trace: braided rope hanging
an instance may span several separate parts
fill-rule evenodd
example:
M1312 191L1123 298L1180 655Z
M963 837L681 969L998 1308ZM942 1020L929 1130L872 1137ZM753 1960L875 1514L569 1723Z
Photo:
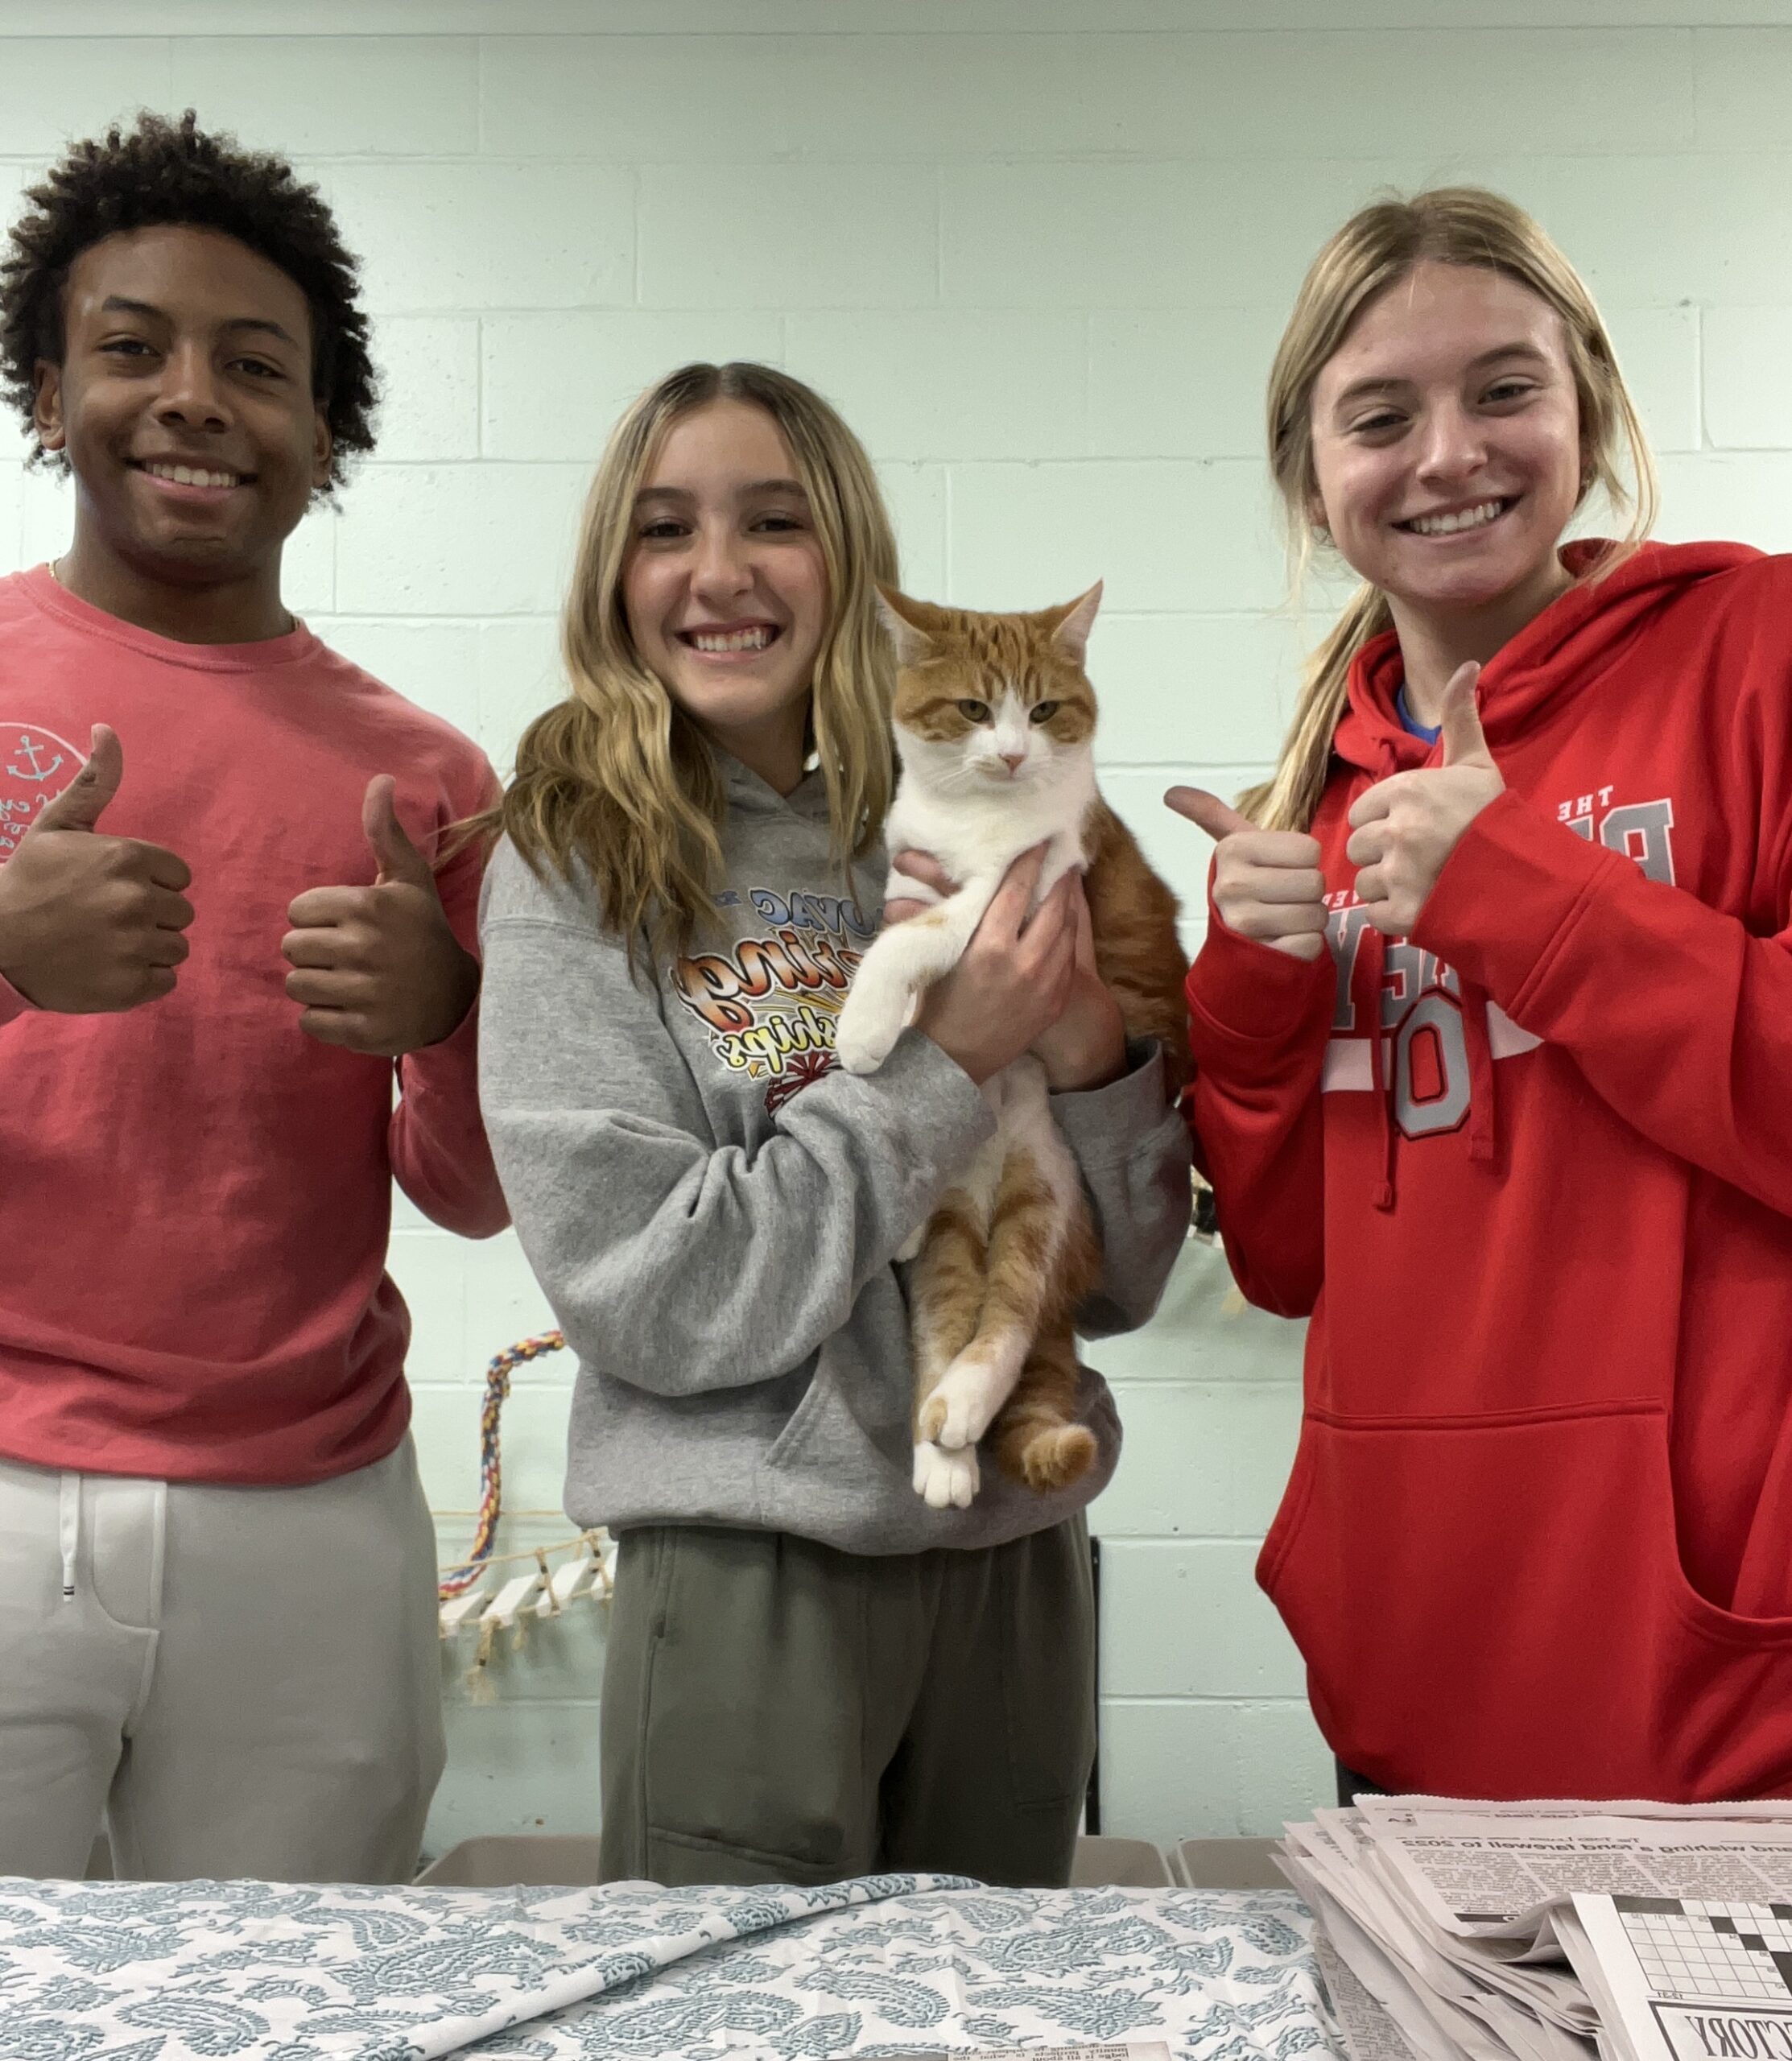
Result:
M473 1544L466 1561L445 1572L439 1582L439 1600L446 1602L471 1589L484 1575L493 1550L502 1508L501 1411L510 1394L511 1375L516 1368L535 1358L564 1348L564 1334L556 1330L521 1340L495 1355L488 1365L480 1423L481 1493Z

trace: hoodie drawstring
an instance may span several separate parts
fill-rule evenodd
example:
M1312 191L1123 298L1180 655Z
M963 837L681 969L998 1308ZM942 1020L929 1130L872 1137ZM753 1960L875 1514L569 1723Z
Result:
M1496 1079L1488 1022L1488 997L1484 990L1465 978L1460 980L1460 1000L1470 1076L1469 1157L1472 1162L1491 1163L1495 1157L1499 1132Z
M1468 1157L1472 1163L1491 1163L1497 1156L1499 1132L1497 1082L1488 1022L1488 997L1484 990L1469 981L1461 980L1460 997L1469 1072ZM1370 1043L1373 1088L1377 1106L1381 1143L1379 1179L1372 1187L1372 1205L1381 1212L1392 1211L1396 1200L1396 1158L1398 1130L1394 1112L1395 1085L1386 1048L1389 1042L1381 1025L1380 1013L1385 974L1386 939L1373 927L1367 933L1368 990L1373 1015Z
M82 1476L77 1472L63 1472L59 1483L59 1543L60 1550L63 1600L73 1600L76 1593L76 1566L79 1547L81 1512Z
M1391 1211L1395 1200L1394 1169L1396 1146L1393 1106L1394 1087L1386 1059L1386 1040L1381 1022L1386 942L1382 932L1371 927L1367 932L1371 1060L1373 1093L1378 1113L1381 1146L1380 1183L1372 1189L1373 1206L1379 1211Z

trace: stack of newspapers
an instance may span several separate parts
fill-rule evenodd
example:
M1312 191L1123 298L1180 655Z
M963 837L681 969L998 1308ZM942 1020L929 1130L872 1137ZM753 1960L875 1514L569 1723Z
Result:
M1792 1803L1678 1807L1640 1802L1480 1803L1364 1795L1355 1809L1318 1811L1315 1823L1288 1827L1280 1862L1319 1921L1315 1945L1343 2041L1354 2061L1585 2061L1595 2048L1601 2061L1792 2061Z

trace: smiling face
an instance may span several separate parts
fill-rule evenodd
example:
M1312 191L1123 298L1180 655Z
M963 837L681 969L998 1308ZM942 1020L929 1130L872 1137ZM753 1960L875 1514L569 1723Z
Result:
M281 548L328 476L331 440L312 392L312 324L303 292L285 273L233 237L207 229L160 226L113 235L88 248L72 263L64 294L63 361L39 365L36 424L45 449L65 452L77 483L77 549L107 554L140 576L187 588L277 576Z
M770 415L754 403L722 399L700 407L673 423L650 462L637 494L622 583L625 612L636 651L676 702L712 739L787 792L799 776L815 662L828 626L829 597L826 564L805 490L783 436Z
M1501 607L1562 584L1556 547L1580 498L1583 462L1579 406L1561 318L1539 297L1503 273L1426 261L1366 306L1315 382L1311 405L1313 461L1319 494L1311 513L1354 570L1388 596L1398 619L1402 608L1443 617Z

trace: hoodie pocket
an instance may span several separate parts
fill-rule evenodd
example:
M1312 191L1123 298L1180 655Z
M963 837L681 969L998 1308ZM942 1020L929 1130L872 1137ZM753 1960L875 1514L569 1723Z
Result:
M818 1361L801 1396L785 1423L766 1452L764 1464L771 1468L786 1465L798 1456L822 1410L828 1377L824 1359Z
M1307 1659L1313 1710L1335 1752L1380 1785L1466 1796L1574 1795L1701 1800L1792 1793L1792 1618L1749 1619L1720 1608L1693 1590L1679 1563L1664 1414L1651 1404L1464 1422L1356 1425L1309 1412L1289 1491L1259 1563L1259 1575Z

